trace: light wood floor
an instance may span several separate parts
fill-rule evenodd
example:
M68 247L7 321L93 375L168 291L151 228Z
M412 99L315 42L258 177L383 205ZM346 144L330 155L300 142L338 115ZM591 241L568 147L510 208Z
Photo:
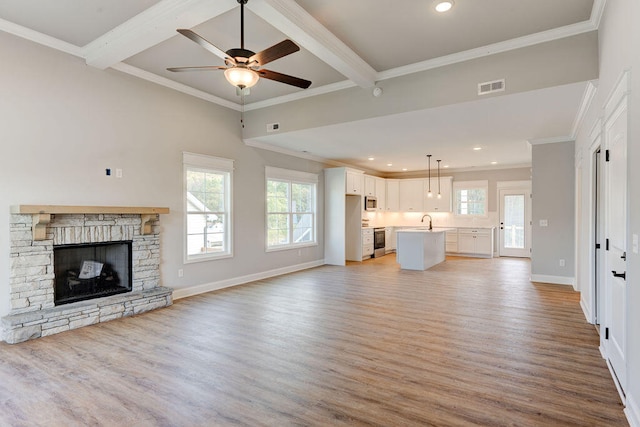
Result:
M145 425L176 426L228 425L267 426L305 425L456 426L627 426L619 397L599 351L596 329L585 322L577 295L570 287L530 283L528 260L452 258L426 272L400 271L393 255L344 267L327 266L177 301L173 307L11 346L0 343L0 425L30 426Z

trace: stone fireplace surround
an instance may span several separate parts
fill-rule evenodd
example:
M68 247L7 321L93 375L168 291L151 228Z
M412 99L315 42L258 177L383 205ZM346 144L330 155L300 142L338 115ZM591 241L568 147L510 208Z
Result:
M11 312L2 319L2 339L11 344L140 313L172 305L172 289L160 286L160 228L158 224L159 214L169 213L169 208L137 207L51 206L20 205L12 207L10 219L10 290ZM132 270L133 280L131 292L57 306L54 305L54 290L53 247L59 245L108 242L132 241Z

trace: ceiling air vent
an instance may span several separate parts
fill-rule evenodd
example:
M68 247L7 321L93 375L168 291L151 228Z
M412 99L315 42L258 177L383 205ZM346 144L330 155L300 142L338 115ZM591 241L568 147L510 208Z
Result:
M280 127L279 123L273 123L271 124L267 124L267 132L274 132L278 131Z
M478 95L485 95L491 93L503 91L505 90L505 79L501 79L493 81L481 83L478 84Z

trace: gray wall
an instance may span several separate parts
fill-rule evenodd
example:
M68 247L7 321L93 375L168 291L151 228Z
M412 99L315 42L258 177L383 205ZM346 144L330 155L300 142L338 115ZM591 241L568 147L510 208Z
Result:
M572 141L559 143L532 145L532 192L533 196L532 207L532 242L531 275L574 278L575 220L574 207L575 203L574 182L574 143ZM544 227L540 225L540 220L548 220L548 226ZM565 259L565 267L560 266L559 259Z
M378 98L373 97L370 89L353 88L288 103L246 112L247 124L244 137L250 139L267 136L266 123L279 122L281 133L424 109L468 101L477 100L477 83L506 77L506 88L505 95L588 80L597 78L597 34L592 32L519 49L392 79L382 80L376 84L384 89L384 95Z
M164 285L181 289L323 260L322 225L318 231L320 245L293 251L265 252L264 165L320 173L323 164L247 147L240 138L239 113L111 70L103 71L87 66L79 59L0 32L0 47L3 65L0 69L0 186L0 316L8 313L9 247L9 206L21 204L108 205L123 206L165 206L171 208L171 214L161 216L161 271ZM183 200L182 155L184 151L235 159L233 202L234 232L234 258L183 265ZM323 224L323 180L321 175L319 182L319 225ZM105 176L105 168L123 169L123 179ZM184 277L178 278L177 269L184 269Z

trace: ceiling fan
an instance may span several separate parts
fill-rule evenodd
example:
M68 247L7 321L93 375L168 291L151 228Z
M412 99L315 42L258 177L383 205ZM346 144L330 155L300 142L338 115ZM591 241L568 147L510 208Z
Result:
M179 33L197 43L202 47L224 60L226 66L204 66L167 68L168 71L177 72L223 70L226 79L236 88L239 95L248 95L248 89L256 84L260 77L305 89L311 85L311 81L261 68L263 65L301 50L295 43L287 39L257 53L244 48L244 6L249 0L236 0L240 4L241 18L241 47L229 49L225 52L194 32L188 29L177 29Z

